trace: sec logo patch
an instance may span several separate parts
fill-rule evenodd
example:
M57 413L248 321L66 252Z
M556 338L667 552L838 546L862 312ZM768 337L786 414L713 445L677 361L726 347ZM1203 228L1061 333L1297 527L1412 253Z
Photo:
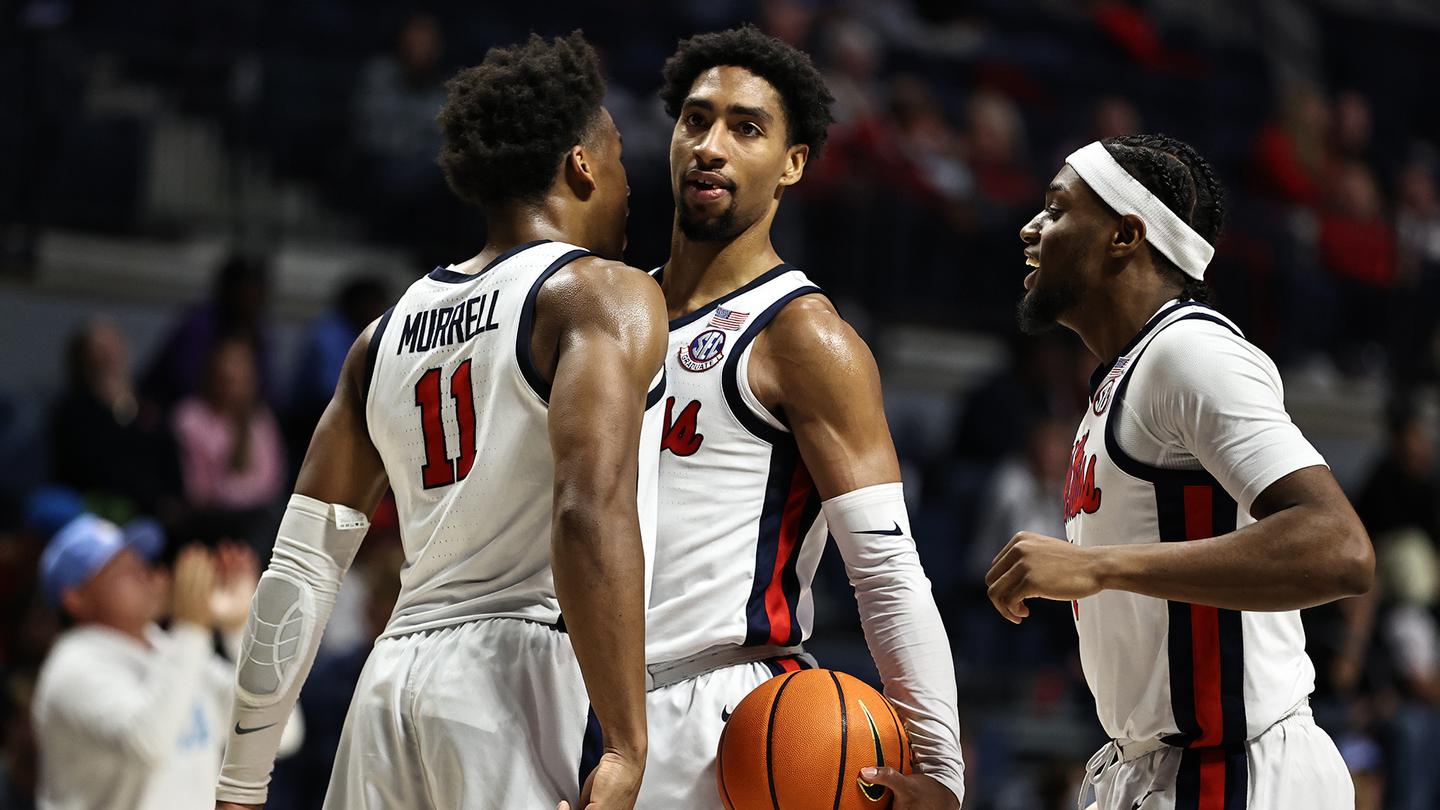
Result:
M683 368L692 372L703 372L718 364L722 358L726 338L722 331L715 329L709 329L697 335L688 345L680 347L677 358Z

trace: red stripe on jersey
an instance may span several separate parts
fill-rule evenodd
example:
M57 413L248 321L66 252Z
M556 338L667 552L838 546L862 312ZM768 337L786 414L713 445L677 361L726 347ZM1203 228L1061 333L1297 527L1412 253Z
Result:
M1227 755L1225 749L1215 748L1200 750L1200 766L1199 793L1197 810L1226 810L1226 789Z
M1221 698L1221 653L1218 609L1214 607L1192 604L1190 608L1191 621L1192 671L1196 719L1202 735L1191 743L1195 746L1212 746L1222 743L1224 726ZM1186 540L1199 540L1213 537L1213 489L1209 486L1185 486L1184 492Z
M794 657L778 659L776 662L784 672L791 672L800 671L801 667L798 661Z
M772 575L765 594L765 607L770 626L769 643L779 645L788 644L791 633L790 608L784 591L782 576L786 565L799 546L801 528L799 524L807 500L813 488L813 484L803 463L796 466L782 516L777 552Z

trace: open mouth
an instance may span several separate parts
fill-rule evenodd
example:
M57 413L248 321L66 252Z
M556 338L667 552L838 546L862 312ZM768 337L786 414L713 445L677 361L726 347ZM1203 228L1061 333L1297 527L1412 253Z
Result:
M709 202L719 200L731 193L731 185L721 177L712 173L696 173L686 178L685 185L687 194L698 201Z
M1026 254L1026 266L1033 268L1025 277L1023 283L1026 290L1032 289L1038 276L1040 265L1038 258Z

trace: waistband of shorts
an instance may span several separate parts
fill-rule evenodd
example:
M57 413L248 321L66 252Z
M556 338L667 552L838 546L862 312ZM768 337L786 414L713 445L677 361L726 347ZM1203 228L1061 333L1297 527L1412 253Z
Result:
M1135 760L1166 747L1184 747L1182 746L1173 746L1162 738L1153 738L1142 740L1111 740L1119 756L1120 761L1127 762ZM1314 717L1307 697L1298 703L1273 723L1250 740L1256 739L1282 723L1294 718Z
M755 646L740 646L729 644L711 648L686 658L647 665L646 682L647 692L693 678L715 670L737 665L755 663L777 658L807 656L802 645L786 646L769 645Z

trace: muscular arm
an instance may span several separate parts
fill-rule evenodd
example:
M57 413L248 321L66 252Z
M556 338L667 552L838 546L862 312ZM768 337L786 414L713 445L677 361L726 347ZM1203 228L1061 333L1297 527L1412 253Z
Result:
M375 509L387 486L385 472L379 455L370 438L365 415L365 387L366 358L375 326L371 324L357 339L348 353L334 394L317 425L298 475L295 492L325 503L343 504L368 515Z
M1102 587L1124 590L1160 598L1239 610L1279 611L1309 607L1369 591L1373 579L1374 557L1367 533L1328 468L1320 466L1301 469L1278 480L1258 497L1252 510L1259 522L1206 541L1097 548L1096 563Z
M884 682L886 693L907 721L919 771L932 779L906 781L892 774L874 778L895 789L902 808L955 807L963 791L963 771L958 736L957 695L950 647L911 535L900 486L899 465L885 418L878 371L867 346L822 297L808 296L789 304L757 339L749 367L749 381L761 404L788 420L804 462L824 502L825 513L854 587L867 643Z
M641 271L589 257L567 266L546 283L537 298L536 358L554 357L549 414L549 431L555 471L552 528L552 566L556 590L586 686L603 732L606 750L643 764L646 750L644 655L644 560L637 509L638 443L650 384L661 367L666 340L663 298L657 285Z

